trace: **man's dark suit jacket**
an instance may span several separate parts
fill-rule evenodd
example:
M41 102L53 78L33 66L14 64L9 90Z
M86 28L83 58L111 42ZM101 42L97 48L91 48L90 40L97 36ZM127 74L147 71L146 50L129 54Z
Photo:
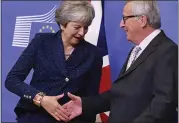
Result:
M177 93L178 87L178 46L161 31L151 42L142 53L138 58L131 66L126 72L126 68L128 59L126 61L117 80L112 84L111 90L101 94L101 95L94 96L90 98L82 98L82 109L84 114L87 115L93 112L99 113L100 112L104 112L110 110L109 121L111 123L172 123L177 121L177 112L176 110L178 97Z
M88 96L95 95L98 93L100 82L102 66L102 55L97 47L83 40L79 43L68 60L65 60L64 54L64 50L61 37L61 33L60 31L55 34L49 33L40 33L36 35L29 45L23 52L7 76L5 83L6 88L13 93L21 97L21 98L17 105L15 109L17 116L23 115L27 112L38 112L44 109L38 107L33 103L33 99L36 94L40 92L45 92L49 96L53 96L69 92L74 93L80 96ZM32 79L29 85L23 82L29 73L32 68L34 71ZM67 94L64 98L59 100L60 104L63 104L68 101ZM89 119L85 118L85 120L90 120L95 121L95 115L91 116L93 117L89 117ZM28 122L27 120L23 122ZM39 121L37 116L38 121Z

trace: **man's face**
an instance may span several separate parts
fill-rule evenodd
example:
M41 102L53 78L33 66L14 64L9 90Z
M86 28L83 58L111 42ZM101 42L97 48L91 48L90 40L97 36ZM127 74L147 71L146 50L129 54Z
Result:
M124 6L123 13L123 17L120 23L120 27L123 28L126 33L127 39L128 40L133 42L134 44L135 42L137 39L137 38L140 34L141 29L139 20L137 15L134 15L132 12L132 5L130 2L128 3Z

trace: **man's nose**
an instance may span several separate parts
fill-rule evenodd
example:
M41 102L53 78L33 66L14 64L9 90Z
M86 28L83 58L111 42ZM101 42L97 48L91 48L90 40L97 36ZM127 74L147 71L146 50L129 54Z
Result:
M120 24L120 28L123 28L125 25L123 19L121 19Z

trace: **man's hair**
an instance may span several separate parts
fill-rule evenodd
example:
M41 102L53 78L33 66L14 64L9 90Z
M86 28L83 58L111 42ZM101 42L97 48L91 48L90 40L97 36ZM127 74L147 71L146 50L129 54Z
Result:
M151 27L155 29L159 29L161 26L161 19L159 9L157 5L157 2L153 0L142 0L144 1L136 0L138 1L132 0L128 0L126 3L126 4L130 2L132 5L132 11L133 15L145 15L147 18L148 23Z

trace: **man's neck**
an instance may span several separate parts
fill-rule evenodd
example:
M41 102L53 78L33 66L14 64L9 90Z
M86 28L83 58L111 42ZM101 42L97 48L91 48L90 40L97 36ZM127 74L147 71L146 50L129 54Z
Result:
M142 31L141 31L139 39L135 42L136 44L137 45L138 45L149 35L154 31L155 31L155 29L150 27L146 28Z

